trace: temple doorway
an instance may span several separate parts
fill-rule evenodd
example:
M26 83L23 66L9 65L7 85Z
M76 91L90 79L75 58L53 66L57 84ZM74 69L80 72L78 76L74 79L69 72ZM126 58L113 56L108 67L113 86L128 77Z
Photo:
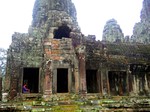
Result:
M90 93L98 93L99 91L98 86L98 82L97 78L98 80L97 74L97 70L86 70L86 78L87 88L87 92Z
M58 69L57 70L57 93L67 93L68 91L68 69L64 68L60 68Z
M38 93L39 91L38 87L39 89L39 68L23 68L23 85L26 84L28 89L30 89L30 93Z
M127 92L127 76L125 71L109 71L108 74L110 89L110 94L113 95L125 95Z

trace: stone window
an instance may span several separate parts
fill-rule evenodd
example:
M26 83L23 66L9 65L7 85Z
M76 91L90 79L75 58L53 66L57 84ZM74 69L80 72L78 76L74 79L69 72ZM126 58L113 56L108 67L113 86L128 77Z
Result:
M62 37L66 38L70 38L70 34L71 30L67 25L63 25L58 28L59 29L54 30L54 38L57 39L62 39Z
M86 78L87 88L87 92L90 93L98 93L99 92L98 89L99 91L98 86L98 82L97 78L98 80L97 75L97 70L86 70Z
M136 84L133 86L137 86L136 89L136 91L139 91L139 95L147 95L149 90L147 89L150 88L150 73L149 75L150 70L150 66L149 65L141 64L131 64L130 66L130 70L132 74L134 80L134 84Z
M113 95L125 95L127 92L127 79L126 81L127 77L126 72L124 71L109 71L108 74L110 89L110 94Z

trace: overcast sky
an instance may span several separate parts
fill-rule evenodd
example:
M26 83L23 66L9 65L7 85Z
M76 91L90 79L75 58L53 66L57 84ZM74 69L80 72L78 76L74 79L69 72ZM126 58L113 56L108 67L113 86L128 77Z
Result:
M124 35L132 35L132 30L135 23L140 21L140 13L142 6L142 1L144 0L72 0L75 4L77 11L77 16L79 25L81 28L82 33L86 35L91 34L97 35L96 36L97 40L101 40L103 28L107 20L113 18L117 20L119 24L123 31ZM26 33L28 30L29 25L31 24L32 18L32 11L34 3L35 0L2 0L0 4L0 47L8 48L11 42L11 35L15 32Z

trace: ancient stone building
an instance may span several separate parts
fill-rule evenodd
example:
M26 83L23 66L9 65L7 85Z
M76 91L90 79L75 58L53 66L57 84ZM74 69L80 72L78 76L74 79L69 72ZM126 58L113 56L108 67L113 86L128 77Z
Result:
M150 1L148 0L144 0L143 3L143 7L141 11L141 16L140 14L141 21L135 24L133 32L133 38L134 42L148 44L150 44Z
M150 44L135 44L127 42L119 42L96 41L94 35L84 36L81 32L76 19L76 11L73 3L69 0L36 0L33 12L33 21L31 25L27 34L15 33L12 36L12 43L9 48L8 52L7 67L7 71L5 85L5 92L8 92L10 97L12 98L18 95L25 95L22 92L22 87L25 82L30 89L30 94L34 94L49 95L59 93L70 93L81 94L96 93L102 95L150 95Z

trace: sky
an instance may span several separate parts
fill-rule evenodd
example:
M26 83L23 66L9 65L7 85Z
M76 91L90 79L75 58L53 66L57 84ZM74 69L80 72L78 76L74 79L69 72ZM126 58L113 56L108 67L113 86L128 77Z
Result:
M140 21L140 12L142 8L142 1L144 0L71 0L74 2L77 12L77 20L83 34L88 35L88 34L95 35L97 40L101 40L102 38L102 32L105 24L108 20L113 18L116 19L122 30L125 36L126 35L132 35L134 24ZM15 32L26 33L28 32L28 29L31 24L32 18L32 13L33 7L35 0L2 0L0 4L0 47L7 48L8 48L11 43L12 34Z

